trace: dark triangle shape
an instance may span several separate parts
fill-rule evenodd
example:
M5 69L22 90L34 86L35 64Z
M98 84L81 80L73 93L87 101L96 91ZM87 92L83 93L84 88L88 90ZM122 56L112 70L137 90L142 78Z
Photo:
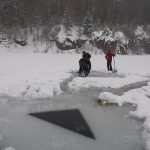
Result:
M57 125L67 129L73 131L90 138L95 139L95 138L93 134L85 120L82 115L78 109L74 109L72 110L67 110L51 111L46 112L30 113L30 115L31 115L38 118L49 122Z

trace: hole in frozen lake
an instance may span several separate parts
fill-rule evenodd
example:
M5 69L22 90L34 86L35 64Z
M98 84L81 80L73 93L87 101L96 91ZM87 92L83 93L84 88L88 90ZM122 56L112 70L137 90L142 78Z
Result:
M47 122L52 123L61 127L75 132L90 138L95 139L95 138L93 134L85 120L83 116L80 112L79 109L73 109L69 110L64 110L50 111L34 113L30 113L30 115Z

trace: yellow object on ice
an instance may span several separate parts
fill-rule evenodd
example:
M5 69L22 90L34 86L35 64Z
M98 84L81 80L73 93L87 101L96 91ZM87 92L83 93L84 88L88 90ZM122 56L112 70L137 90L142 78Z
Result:
M104 106L105 105L116 105L116 103L114 103L108 100L100 99L97 101L101 104L100 105Z

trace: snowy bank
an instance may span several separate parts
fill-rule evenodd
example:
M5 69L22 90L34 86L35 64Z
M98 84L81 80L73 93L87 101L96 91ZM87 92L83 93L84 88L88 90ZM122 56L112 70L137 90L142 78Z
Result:
M65 55L61 55L31 54L1 54L0 67L0 91L1 101L2 101L3 97L5 102L7 96L8 97L14 98L20 100L30 98L30 99L35 98L45 98L52 97L52 96L60 94L62 91L60 85L64 80L69 78L72 75L68 72L70 72L76 68L68 60L64 60Z
M137 107L135 111L130 112L130 115L137 118L146 120L145 121L144 124L143 138L144 142L144 146L146 150L150 150L150 108L150 83L148 83L148 85L141 88L131 90L127 92L120 96L115 95L111 93L107 92L100 93L99 97L100 99L104 99L109 100L109 101L114 103L118 103L118 105L122 105L124 103L130 103L136 105L136 107Z
M69 83L69 87L72 89L79 90L81 88L97 87L100 88L120 88L127 85L135 83L147 81L149 79L145 77L141 77L136 75L129 75L131 76L127 76L123 78L121 77L92 77L82 78L78 77L73 79L73 81Z

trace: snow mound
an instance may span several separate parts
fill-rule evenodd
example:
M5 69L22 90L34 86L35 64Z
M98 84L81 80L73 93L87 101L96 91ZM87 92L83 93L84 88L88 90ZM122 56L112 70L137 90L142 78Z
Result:
M102 100L107 100L108 102L118 104L120 107L122 104L122 102L119 96L113 94L109 92L104 92L99 94L99 99Z

